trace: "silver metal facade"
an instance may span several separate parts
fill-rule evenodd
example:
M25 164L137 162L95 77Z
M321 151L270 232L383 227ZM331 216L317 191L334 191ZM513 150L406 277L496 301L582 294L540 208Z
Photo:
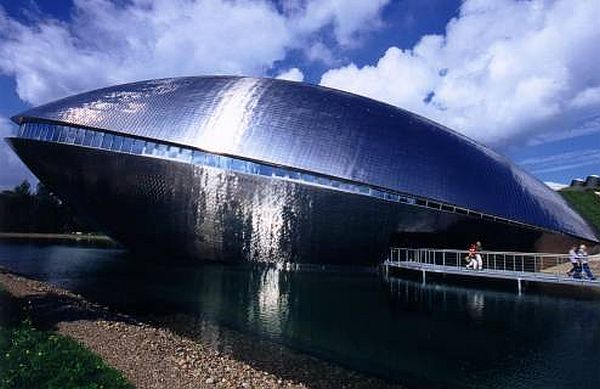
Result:
M355 265L371 265L381 263L391 243L419 247L445 247L462 248L469 242L480 239L489 247L542 251L563 249L572 241L566 236L538 229L413 204L390 201L363 194L349 192L289 179L245 172L170 158L26 138L11 138L9 142L22 159L43 182L82 215L95 222L100 229L132 250L169 260L175 257L228 261L286 262Z
M147 81L111 87L73 96L27 111L13 118L18 123L40 120L98 129L129 135L147 140L158 140L219 154L305 171L392 191L421 197L589 240L596 240L593 232L581 217L569 208L563 199L543 184L488 148L432 122L406 111L362 97L321 87L277 80L240 77L190 77Z

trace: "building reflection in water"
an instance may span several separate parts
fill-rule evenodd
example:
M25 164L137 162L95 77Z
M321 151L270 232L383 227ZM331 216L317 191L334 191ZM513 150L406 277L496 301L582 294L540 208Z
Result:
M116 250L74 249L66 247L28 247L21 252L12 247L4 255L0 244L0 265L39 279L52 281L118 311L141 316L149 315L173 318L169 327L194 335L241 360L266 361L265 353L257 356L262 348L272 358L281 359L279 354L266 346L265 339L360 371L404 381L417 387L442 385L446 387L598 387L600 376L597 361L600 357L600 311L597 300L586 300L527 293L519 297L516 292L454 286L440 283L415 281L349 269L291 269L276 265L231 266L153 261L149 258L132 258ZM568 371L578 371L582 374L572 375ZM240 341L240 334L250 342Z
M256 325L267 325L273 335L281 335L283 331L288 317L289 309L289 304L287 291L280 286L287 281L283 279L285 275L280 266L269 266L257 274L258 283L250 286L257 286L256 290L249 290L250 295L256 296L254 300L257 303L248 305L248 321L252 322Z

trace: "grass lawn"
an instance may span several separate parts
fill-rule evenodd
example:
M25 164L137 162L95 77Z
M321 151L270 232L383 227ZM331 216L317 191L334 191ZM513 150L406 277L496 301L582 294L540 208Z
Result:
M133 388L118 371L108 366L101 358L87 350L77 342L49 331L41 331L34 328L26 314L21 308L15 299L0 286L0 388Z
M577 211L595 228L597 232L600 231L600 196L596 195L593 191L566 191L565 190L557 192L565 198L572 207Z

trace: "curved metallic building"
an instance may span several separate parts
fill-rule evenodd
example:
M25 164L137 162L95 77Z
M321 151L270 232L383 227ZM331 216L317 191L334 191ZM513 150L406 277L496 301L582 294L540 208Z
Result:
M154 80L115 86L69 97L29 110L12 119L21 126L17 136L7 139L15 151L43 182L115 239L132 248L217 260L291 261L321 263L376 263L390 244L437 247L464 247L474 239L482 240L487 249L557 251L573 240L597 241L593 231L556 193L493 151L434 122L389 105L347 93L311 85L271 79L221 76Z

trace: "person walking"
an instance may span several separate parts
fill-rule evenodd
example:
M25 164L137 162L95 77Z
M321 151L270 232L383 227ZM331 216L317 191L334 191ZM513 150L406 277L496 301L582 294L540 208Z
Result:
M475 245L475 258L477 262L477 266L479 270L483 270L482 251L482 245L480 241L477 241Z
M468 251L468 255L464 258L469 262L466 267L468 269L478 270L478 263L476 257L476 251L477 249L475 244L471 244Z
M587 278L591 280L595 280L596 278L592 272L589 266L587 250L586 246L582 244L579 248L579 250L578 255L581 262L581 265L584 272Z
M580 277L581 279L581 267L579 262L578 247L577 245L572 245L571 249L569 251L569 259L572 266L572 267L567 273L568 276L579 279Z

